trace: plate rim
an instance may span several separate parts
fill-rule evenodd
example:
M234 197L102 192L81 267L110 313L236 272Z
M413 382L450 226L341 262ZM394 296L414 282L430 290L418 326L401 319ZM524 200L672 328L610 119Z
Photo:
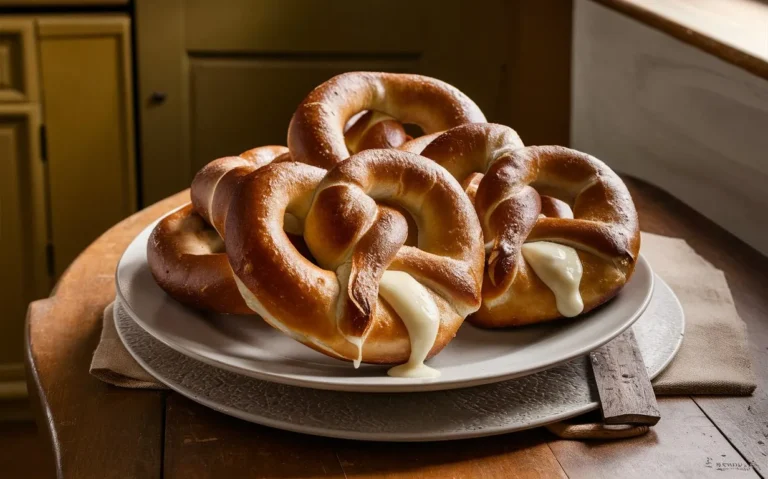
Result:
M554 362L539 363L522 371L511 373L490 373L483 376L469 379L460 379L448 382L432 381L421 381L395 382L384 384L367 384L340 382L329 380L317 381L305 376L299 377L264 371L258 371L239 367L210 358L170 341L143 320L133 309L124 296L119 278L119 273L128 251L141 236L151 230L166 216L183 207L183 205L155 220L135 236L123 252L119 260L114 274L116 295L119 299L123 308L143 330L164 344L180 353L214 367L261 380L294 386L331 391L377 393L399 393L436 391L467 388L509 380L530 375L562 364L596 349L606 344L632 326L646 310L652 298L657 277L644 255L639 254L635 267L635 274L639 268L645 268L650 279L648 288L638 309L613 333L575 349L567 355ZM147 245L141 245L145 251Z
M121 341L131 356L156 379L172 390L215 411L252 423L296 433L307 434L315 436L371 442L437 442L493 436L530 429L565 420L598 409L600 404L596 401L566 412L531 421L517 426L502 426L464 431L448 434L417 435L413 433L383 433L373 438L371 434L355 431L341 431L313 426L306 426L287 421L282 421L247 413L231 407L225 406L196 394L191 390L159 375L128 345L118 324L118 307L122 307L127 312L124 303L116 301L113 310L113 321ZM661 284L670 292L680 314L680 333L670 354L657 370L649 375L651 380L659 376L669 365L679 353L686 330L686 321L685 312L677 296L669 285L654 273L655 284ZM132 315L128 314L130 320L146 333L154 338L151 334L142 328ZM182 353L174 349L178 354Z

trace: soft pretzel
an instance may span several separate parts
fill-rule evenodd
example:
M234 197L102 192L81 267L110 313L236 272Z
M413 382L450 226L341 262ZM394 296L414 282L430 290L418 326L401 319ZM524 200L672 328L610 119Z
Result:
M224 244L218 232L223 225L225 217L212 217L210 213L213 196L205 196L201 193L213 191L216 184L227 184L231 188L221 188L221 192L231 191L237 181L245 175L287 154L287 148L280 146L267 146L246 151L239 156L222 158L209 163L194 178L192 192L192 202L160 220L151 234L147 247L148 263L158 285L176 300L196 308L219 313L240 314L253 314L241 296L234 281L233 274L224 250ZM217 201L227 201L220 197Z
M191 204L187 204L161 220L152 232L148 243L147 252L150 269L158 285L176 300L195 308L220 313L243 314L253 314L245 303L234 282L230 265L224 250L224 243L214 229L195 213Z
M433 160L445 168L460 182L473 204L477 188L490 165L505 154L524 146L518 134L512 128L502 125L483 123L461 125L444 132L440 132L416 138L408 141L401 145L399 149L419 154Z
M461 125L444 132L414 139L402 145L399 149L416 153L431 159L449 171L451 175L459 181L463 181L474 173L485 173L496 160L524 146L519 136L513 129L503 125L487 123L474 123Z
M420 75L364 72L352 72L338 75L314 89L298 107L291 120L288 132L288 146L294 160L327 169L350 156L344 137L344 128L350 118L364 110L381 112L402 122L416 124L427 134L442 131L466 123L485 122L484 115L474 102L459 90L444 82Z
M422 141L417 139L402 145L403 149L417 152L443 166L461 182L476 207L489 253L483 288L483 306L469 320L485 327L501 327L539 322L589 311L613 297L632 275L639 248L639 227L634 205L624 184L612 170L594 157L562 147L524 147L517 134L507 126L488 124L466 124Z
M628 191L619 177L603 163L590 155L562 147L547 146L518 149L494 162L478 187L475 204L487 241L492 241L483 289L483 307L471 318L474 323L489 327L498 327L531 323L580 314L591 310L615 296L632 275L639 252L640 240L637 213ZM559 199L571 206L572 216L555 202L548 207L551 217L543 216L540 194Z
M226 249L239 286L247 304L273 326L314 349L337 358L385 364L408 362L419 370L420 361L440 351L451 340L466 316L479 308L484 253L477 216L460 186L445 170L419 156L395 150L369 150L353 156L329 171L298 163L274 163L245 178L232 197L224 230ZM284 234L284 218L290 214L304 224L304 238L319 266L298 252ZM405 245L408 229L402 210L407 211L419 226L417 247ZM410 306L420 306L406 313Z
M413 138L407 135L402 124L391 116L375 111L367 111L358 116L351 119L344 134L345 141L348 151L353 154L369 149L384 148L396 148Z
M243 177L272 162L291 161L288 149L282 146L265 146L249 150L237 156L217 159L208 164L195 176L191 190L193 202L161 220L152 234L148 247L148 262L157 283L172 297L195 308L219 313L240 314L252 314L239 293L224 251L224 244L219 234L225 225L226 208L213 209L212 201L229 204L229 196ZM352 152L368 148L382 148L399 146L409 138L400 123L382 114L369 112L353 120L345 136ZM298 224L289 215L288 224L289 237L299 251L307 252ZM212 211L218 211L220 216L213 216Z
M201 216L223 236L227 211L226 208L217 208L216 203L229 204L231 199L229 195L236 190L237 185L244 177L275 160L285 159L289 158L288 149L282 146L264 146L249 150L238 156L224 157L213 161L204 166L194 177L190 191L192 202L197 213Z

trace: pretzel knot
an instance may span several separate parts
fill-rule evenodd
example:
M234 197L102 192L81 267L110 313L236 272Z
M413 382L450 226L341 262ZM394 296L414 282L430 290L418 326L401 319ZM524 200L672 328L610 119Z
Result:
M541 272L535 270L534 257L526 254L526 247L544 242L573 247L582 268L581 281L577 284L583 307L578 313L589 311L613 297L632 275L639 252L640 240L637 214L629 192L618 176L601 161L587 154L563 147L536 146L517 149L503 156L492 164L478 187L475 204L486 238L492 245L487 261L486 278L483 289L484 306L473 317L474 322L490 327L535 322L573 314L565 314L560 299L544 283ZM570 205L573 217L542 216L542 203L540 195L555 198ZM527 251L533 256L536 252L531 248Z
M483 307L469 319L474 323L488 327L500 327L544 321L589 311L614 296L632 275L639 248L639 233L637 216L631 197L619 177L601 161L584 153L561 147L525 147L515 131L503 125L487 124L465 124L442 133L415 139L401 146L402 150L419 153L447 169L463 186L474 204L483 229L488 254L483 290Z
M352 72L338 75L314 89L297 108L290 122L288 133L288 145L294 160L323 168L330 168L351 155L344 137L344 127L353 116L364 110L379 112L403 123L417 124L427 134L441 131L466 123L485 122L485 117L477 105L463 93L447 83L431 78L418 75L364 72Z
M219 158L209 163L196 174L191 189L192 202L162 219L153 231L147 248L148 262L158 285L176 300L196 308L220 313L239 314L254 314L240 295L224 250L223 233L231 196L243 178L267 164L292 160L288 148L281 146L264 146L251 149L237 156ZM400 146L408 138L401 124L378 112L368 112L350 120L344 136L350 151L357 152L364 149ZM296 218L288 216L286 229L292 242L300 251L307 252Z
M188 204L160 220L151 234L147 248L148 262L152 273L159 286L177 300L193 307L220 313L252 314L240 294L234 282L222 239L217 231L223 230L223 216L212 217L211 213L216 185L233 185L242 177L287 154L287 148L279 146L267 146L249 150L236 157L225 157L209 163L195 178L192 190L193 204ZM227 194L233 188L221 188L217 199L220 204L228 202Z
M482 231L471 204L457 182L445 170L419 156L394 150L369 150L353 156L327 172L305 164L283 163L270 165L247 177L232 199L225 230L226 251L246 303L272 325L313 348L339 358L377 363L399 363L408 360L414 350L425 345L414 342L411 320L429 309L437 331L423 352L424 358L435 354L451 340L464 318L479 308L483 260ZM305 226L303 235L313 258L302 256L285 236L283 219L289 213ZM409 216L418 229L417 246L407 245Z

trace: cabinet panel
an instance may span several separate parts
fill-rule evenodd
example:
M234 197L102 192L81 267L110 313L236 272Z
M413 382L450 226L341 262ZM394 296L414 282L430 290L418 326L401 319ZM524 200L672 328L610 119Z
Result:
M34 24L32 19L16 18L1 18L0 23L0 102L36 102L38 99L36 51L34 32Z
M24 317L28 302L48 295L49 281L46 265L46 233L43 166L39 154L39 113L37 105L0 105L0 263L2 270L0 289L0 303L3 307L0 317L0 363L19 363L22 359Z
M163 2L136 0L143 188L144 203L151 203L188 186L198 166L219 156L264 143L284 143L288 122L298 103L311 89L335 74L350 70L408 71L437 77L460 88L477 102L491 121L507 118L510 108L519 109L519 105L501 101L507 78L516 74L505 67L509 24L502 0L398 0L361 2L357 0L266 0L258 2L243 0L168 0Z
M508 1L498 0L236 0L135 0L138 51L143 199L148 204L187 187L198 167L207 160L266 142L284 142L286 125L299 100L314 86L341 71L358 69L410 71L439 78L460 88L481 107L489 121L507 124L518 130L527 144L568 143L570 98L571 0Z
M285 145L288 125L296 106L312 88L335 75L349 70L371 70L401 72L412 72L418 67L417 59L404 58L400 60L315 60L293 61L274 59L193 59L190 63L191 141L192 172L196 171L210 161L218 157L236 154L256 146L271 144Z
M134 142L132 109L129 18L124 16L74 17L63 16L38 19L48 151L52 238L55 249L55 270L57 275L92 241L106 229L134 211L136 206Z
M183 12L186 27L185 46L188 50L198 52L210 51L265 52L352 52L359 53L382 52L420 52L427 34L425 25L429 20L440 23L447 9L434 7L438 4L433 2L406 0L368 0L363 2L346 0L228 0L217 2L206 0L190 0L185 3Z
M129 4L130 0L0 0L0 6L5 7L82 7L105 6L116 6Z

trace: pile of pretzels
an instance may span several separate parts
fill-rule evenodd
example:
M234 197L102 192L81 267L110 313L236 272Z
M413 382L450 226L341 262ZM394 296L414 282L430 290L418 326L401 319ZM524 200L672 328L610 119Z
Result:
M613 298L631 277L638 257L640 239L637 214L628 190L618 176L598 158L561 146L525 146L513 128L488 122L476 103L456 88L433 78L408 74L355 72L338 75L311 91L294 113L288 129L287 146L261 146L238 155L214 160L199 171L191 184L191 203L161 219L148 243L148 261L156 282L171 297L193 308L218 313L257 314L274 327L323 354L358 363L400 364L414 359L416 328L406 310L431 317L435 333L421 356L432 357L449 343L465 319L479 327L500 328L543 322L587 312ZM575 312L564 307L545 277L524 258L525 246L539 241L569 247L574 261L560 273L574 275L581 306ZM415 123L425 134L411 139L402 125ZM396 297L397 287L407 291L404 297Z

